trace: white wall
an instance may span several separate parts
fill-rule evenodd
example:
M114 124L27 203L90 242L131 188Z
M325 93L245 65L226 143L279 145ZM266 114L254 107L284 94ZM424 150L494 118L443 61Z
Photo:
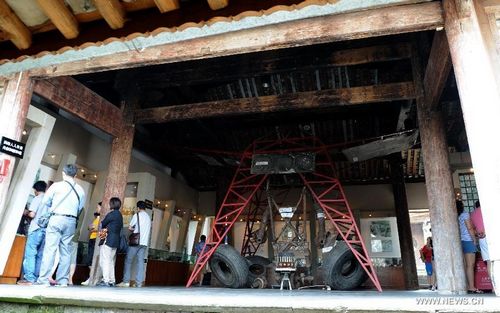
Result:
M392 186L388 184L382 184L378 185L370 185L348 186L344 186L344 190L348 201L352 209L368 210L387 209L394 209L394 200L392 190Z
M352 209L367 210L395 210L392 188L391 184L381 184L379 185L369 185L345 186L344 188L347 198ZM425 183L407 183L406 186L407 200L409 209L417 209L428 208L427 192L426 191Z
M107 171L111 149L111 143L104 139L98 137L77 124L58 116L56 122L54 129L44 155L53 154L59 155L72 153L77 156L77 163L88 168L88 169L96 172ZM128 173L147 172L156 177L156 184L155 197L164 200L176 200L178 207L192 210L196 213L198 206L198 192L185 184L180 182L169 176L169 169L165 167L161 169L159 163L151 161L150 164L143 161L149 159L138 153L133 153Z

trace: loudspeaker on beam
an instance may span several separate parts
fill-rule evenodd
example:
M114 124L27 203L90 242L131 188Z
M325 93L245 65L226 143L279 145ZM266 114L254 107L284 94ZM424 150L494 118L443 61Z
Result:
M252 158L251 174L286 174L308 172L313 172L315 169L315 153L291 153L289 154L254 154Z

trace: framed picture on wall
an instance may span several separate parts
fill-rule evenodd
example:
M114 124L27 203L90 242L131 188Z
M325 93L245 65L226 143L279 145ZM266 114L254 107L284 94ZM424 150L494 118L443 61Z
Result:
M401 256L400 251L398 234L397 230L396 217L388 217L384 218L371 218L361 219L361 232L369 254L372 257L397 258Z

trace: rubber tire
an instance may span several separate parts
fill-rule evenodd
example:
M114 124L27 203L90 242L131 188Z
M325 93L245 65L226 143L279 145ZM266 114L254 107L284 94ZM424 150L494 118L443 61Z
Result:
M209 262L211 270L216 279L225 287L234 288L241 288L246 286L248 274L248 264L245 258L239 254L240 253L230 245L220 245L212 256Z
M368 277L365 271L348 246L343 242L338 242L336 246L330 252L326 254L323 264L325 279L326 284L337 290L351 290L360 286ZM355 246L357 250L361 252L361 247ZM348 269L343 267L348 266Z
M266 275L266 269L268 265L272 263L269 259L261 256L255 255L253 256L247 256L246 259L247 260L249 273L248 274L248 284L251 286L256 278L261 277L265 277Z

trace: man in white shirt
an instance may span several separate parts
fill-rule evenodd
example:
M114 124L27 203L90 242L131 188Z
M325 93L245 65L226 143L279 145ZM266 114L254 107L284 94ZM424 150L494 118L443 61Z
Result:
M125 260L123 282L117 285L119 287L130 287L131 266L136 259L135 278L135 287L142 287L144 280L144 260L146 252L148 248L151 226L151 219L146 211L146 203L140 200L137 204L138 212L133 216L129 225L129 230L135 233L140 233L139 245L135 246L129 246Z
M58 269L56 275L57 285L64 287L68 285L72 248L72 240L76 230L77 218L82 209L85 202L85 194L83 188L74 181L78 168L73 164L69 164L64 167L63 172L63 180L52 185L47 191L43 200L43 204L49 208L47 211L52 213L46 231L46 239L40 271L40 275L36 283L38 285L49 286L49 279L52 273L52 269L56 252L59 249L60 256Z
M43 252L45 239L45 229L39 227L37 223L40 217L45 214L46 208L42 203L47 186L47 184L43 181L37 181L33 186L35 195L29 207L29 211L28 215L32 220L29 227L28 232L23 263L23 280L18 281L18 284L23 285L31 285L38 279Z

